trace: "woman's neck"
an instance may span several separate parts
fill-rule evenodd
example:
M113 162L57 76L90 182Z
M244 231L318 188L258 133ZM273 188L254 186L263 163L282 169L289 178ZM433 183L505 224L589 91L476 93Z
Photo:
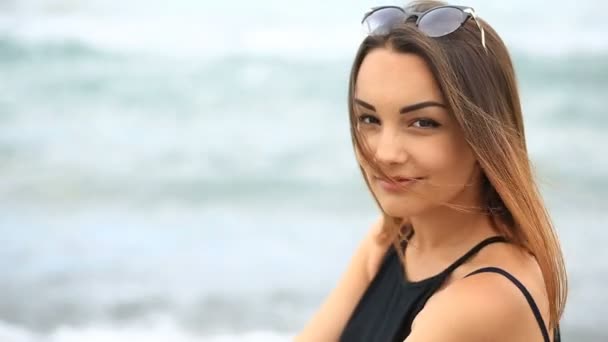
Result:
M494 226L490 216L482 212L464 212L448 207L442 206L430 212L426 212L420 215L414 217L410 217L409 220L414 230L414 234L407 244L421 253L433 253L433 251L463 247L470 247L471 244L476 243L489 236L496 235L498 231Z

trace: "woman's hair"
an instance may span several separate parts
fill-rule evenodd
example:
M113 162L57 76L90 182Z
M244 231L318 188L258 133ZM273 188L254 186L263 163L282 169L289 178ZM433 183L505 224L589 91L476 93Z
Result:
M348 101L352 142L357 155L381 174L386 175L374 160L358 133L354 102L356 79L363 60L370 51L377 48L388 48L396 52L414 54L425 60L440 88L450 113L458 123L482 170L483 211L487 213L503 235L535 256L543 275L549 300L550 315L548 324L554 328L563 312L567 295L567 276L559 242L533 176L526 146L521 106L513 66L507 49L500 37L486 22L477 18L485 31L487 51L482 47L480 30L473 20L469 20L460 28L447 36L432 38L419 31L411 20L391 30L387 35L366 37L359 47L351 70ZM407 233L403 228L411 228L403 218L391 217L384 212L384 222L381 237L399 247L399 242ZM419 12L446 4L438 1L414 1L408 6L408 10ZM361 167L367 186L372 190ZM381 210L381 206L372 191L373 195Z

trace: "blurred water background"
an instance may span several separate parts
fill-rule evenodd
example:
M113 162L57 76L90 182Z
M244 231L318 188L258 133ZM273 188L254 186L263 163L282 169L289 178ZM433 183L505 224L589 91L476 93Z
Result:
M345 99L349 67L362 34L358 24L363 11L381 1L314 0L295 2L268 0L219 2L192 0L0 0L0 340L4 342L141 341L287 341L308 319L338 279L356 245L378 214L356 167L349 140ZM512 51L521 85L529 148L564 248L571 282L569 302L562 326L565 341L608 341L608 247L608 200L608 147L606 99L608 92L608 2L602 0L558 1L470 1L466 2L495 27Z

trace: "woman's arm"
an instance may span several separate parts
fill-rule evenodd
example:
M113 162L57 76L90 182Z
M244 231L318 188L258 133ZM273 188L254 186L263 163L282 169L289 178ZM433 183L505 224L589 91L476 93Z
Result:
M342 276L337 285L329 295L320 308L303 330L295 339L296 342L321 342L338 341L343 330L354 309L370 282L370 276L368 268L370 251L376 244L375 239L382 227L382 219L379 219L371 228L356 250L345 272Z

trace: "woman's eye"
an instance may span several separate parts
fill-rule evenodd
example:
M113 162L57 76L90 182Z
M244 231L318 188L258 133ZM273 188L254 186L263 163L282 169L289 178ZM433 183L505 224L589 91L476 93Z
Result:
M380 121L376 118L374 116L368 115L362 115L360 116L359 117L359 122L365 124L378 124Z
M440 126L440 124L435 121L431 119L416 119L418 120L414 121L413 126L419 128L435 128Z

